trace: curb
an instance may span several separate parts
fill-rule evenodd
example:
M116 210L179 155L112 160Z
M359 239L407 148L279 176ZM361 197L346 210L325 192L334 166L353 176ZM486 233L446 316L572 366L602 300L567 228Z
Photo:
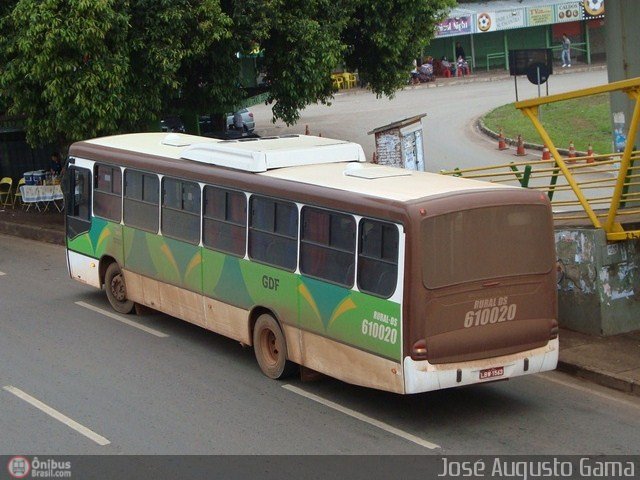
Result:
M64 232L59 230L16 223L12 222L0 221L0 233L17 237L64 246L65 244L65 237Z
M557 370L571 375L575 377L584 379L597 384L636 396L640 396L640 384L632 380L620 377L614 374L605 373L582 366L559 360L557 366Z
M499 133L496 132L490 129L486 126L482 117L476 121L476 127L484 134L496 140L499 138ZM545 145L533 143L528 142L524 142L524 147L529 149L542 151ZM505 142L509 145L515 147L517 146L517 139L509 138L505 137ZM560 154L567 156L569 155L568 149L555 147ZM586 157L588 154L588 152L576 151L576 157Z

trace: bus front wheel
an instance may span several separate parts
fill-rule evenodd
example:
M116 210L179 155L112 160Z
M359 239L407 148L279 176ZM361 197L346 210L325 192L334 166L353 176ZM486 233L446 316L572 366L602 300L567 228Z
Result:
M126 293L126 286L124 277L117 263L113 262L108 267L105 274L105 288L108 300L114 310L120 313L127 314L132 312L135 306L134 302L128 299Z
M253 332L253 340L255 355L258 363L263 373L268 377L274 379L278 379L283 378L293 373L295 367L291 362L287 361L287 349L285 337L280 327L275 319L270 314L263 314L258 317Z

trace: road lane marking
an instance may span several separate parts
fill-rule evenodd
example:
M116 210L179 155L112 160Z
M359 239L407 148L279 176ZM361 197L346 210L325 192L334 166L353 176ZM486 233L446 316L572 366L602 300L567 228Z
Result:
M585 393L599 397L606 400L614 401L629 407L640 409L640 403L636 403L616 396L595 390L593 390L593 387L589 388L585 386L562 379L554 378L547 374L543 375L538 375L538 378L554 383L562 385L579 391ZM627 395L629 394L621 391L620 390L619 395ZM589 381L585 379L580 379L585 382ZM608 388L604 386L599 386L602 388ZM561 372L552 372L558 374Z
M282 387L292 392L302 396L333 409L371 425L383 430L394 435L426 448L431 449L437 449L442 448L438 445L428 441L383 422L370 417L361 413L338 404L311 393L289 384L282 385Z
M0 276L2 276L6 275L6 273L1 271L0 272Z
M3 389L32 405L48 415L95 442L99 445L103 446L111 444L109 440L77 422L51 407L21 390L12 386L4 386Z
M143 325L125 318L122 316L117 314L100 308L78 300L75 304L101 314L125 324L143 331L158 337L163 338L169 337L169 335L149 327Z

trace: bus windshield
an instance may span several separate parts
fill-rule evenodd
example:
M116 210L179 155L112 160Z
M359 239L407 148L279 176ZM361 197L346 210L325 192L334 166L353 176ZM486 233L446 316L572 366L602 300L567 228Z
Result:
M429 290L458 284L492 279L509 276L548 273L552 266L549 259L554 257L548 208L543 205L501 205L457 211L424 219L421 226L423 278L424 284Z

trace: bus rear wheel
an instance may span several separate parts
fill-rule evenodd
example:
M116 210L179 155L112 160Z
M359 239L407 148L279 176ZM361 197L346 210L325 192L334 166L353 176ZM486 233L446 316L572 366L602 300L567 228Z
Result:
M276 379L284 378L292 374L295 370L295 365L287 360L287 349L285 337L277 321L270 314L263 314L258 317L253 332L253 342L256 359L263 373L269 378Z
M127 314L132 312L135 306L134 302L128 299L126 293L126 286L124 277L117 263L113 262L108 267L105 274L105 288L107 297L113 309L120 313Z

